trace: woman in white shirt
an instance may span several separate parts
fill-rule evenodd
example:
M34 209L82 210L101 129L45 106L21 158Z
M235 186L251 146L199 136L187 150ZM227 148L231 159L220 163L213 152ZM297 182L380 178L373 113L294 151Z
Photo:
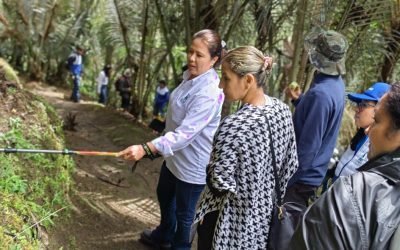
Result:
M111 67L110 65L106 65L100 73L97 79L97 92L99 95L99 103L106 104L107 100L108 92L108 84L111 71Z
M215 31L209 30L202 30L194 34L187 56L188 70L184 71L182 83L172 92L166 117L166 131L165 135L157 138L150 142L131 146L119 153L125 159L138 161L145 156L152 158L157 154L163 156L165 160L161 169L157 192L161 213L161 223L156 229L144 231L141 236L141 241L159 248L168 248L191 249L190 231L194 216L196 204L206 182L206 166L210 157L212 139L220 121L221 115L221 110L224 98L222 90L218 88L219 77L214 68L218 65L221 57L222 49L221 39Z

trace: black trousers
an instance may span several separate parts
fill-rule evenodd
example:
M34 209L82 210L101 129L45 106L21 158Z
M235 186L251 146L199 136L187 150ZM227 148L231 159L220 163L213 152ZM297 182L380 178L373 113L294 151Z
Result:
M219 215L219 211L215 211L208 213L205 215L201 224L199 223L197 230L198 236L198 242L197 246L198 246L197 250L211 250L212 248L213 238L217 221Z

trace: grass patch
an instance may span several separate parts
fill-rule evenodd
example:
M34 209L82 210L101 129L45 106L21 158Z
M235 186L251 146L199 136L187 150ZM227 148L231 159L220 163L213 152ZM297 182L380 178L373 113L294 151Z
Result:
M54 224L54 218L60 214L55 212L68 206L68 196L72 183L71 175L74 168L74 163L70 156L42 154L1 154L0 159L0 210L2 214L0 221L0 245L6 249L38 249L45 248L41 236L41 227L49 227ZM0 148L20 148L35 149L40 148L60 150L64 148L64 139L62 127L62 122L58 117L53 108L38 98L22 90L17 90L12 96L8 91L9 97L0 99L0 103L4 108L0 113L3 121L0 125Z

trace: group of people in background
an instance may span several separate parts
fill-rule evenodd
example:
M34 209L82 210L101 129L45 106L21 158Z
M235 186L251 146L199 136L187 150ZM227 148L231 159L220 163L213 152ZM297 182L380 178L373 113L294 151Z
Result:
M160 249L190 249L195 231L198 236L198 249L268 249L268 239L276 200L275 185L277 178L282 201L300 203L307 207L286 249L387 249L394 246L393 239L400 222L400 207L396 204L400 197L400 83L389 84L378 82L362 93L351 93L346 96L355 106L355 120L358 130L336 167L332 186L318 198L317 190L326 176L329 162L336 144L346 102L345 86L342 77L345 72L345 59L348 46L346 38L340 33L333 31L316 30L304 38L310 64L316 69L309 91L303 94L299 88L287 88L285 92L295 107L293 117L288 106L278 99L264 94L273 64L274 59L251 46L243 46L227 51L218 33L208 29L194 33L187 55L187 69L183 74L183 80L171 94L163 81L158 83L154 105L154 116L164 116L163 110L168 106L165 118L166 125L164 134L151 141L127 147L118 154L125 159L138 161L144 157L153 159L160 155L164 158L157 187L157 194L161 215L160 225L153 229L145 230L140 237L141 242ZM126 71L116 82L116 88L120 93L124 110L128 107L131 91L130 72ZM221 109L225 99L229 101L240 101L241 107L234 113L221 120ZM106 100L107 92L101 92L107 73L105 68L99 76L100 101ZM221 65L222 71L221 79L215 69Z
M76 46L74 51L69 56L67 60L67 67L73 79L73 88L70 100L76 102L80 102L80 92L81 80L83 72L83 56L85 52L84 48L80 46ZM114 84L116 92L121 96L121 109L125 111L129 111L132 91L132 74L131 69L126 69L121 76L118 77ZM153 109L153 116L161 118L165 116L166 107L169 100L169 90L167 86L167 82L164 80L159 80L156 88ZM97 86L96 91L99 97L98 102L106 106L109 94L108 93L110 88L109 83L111 75L112 67L111 65L107 64L102 69L96 79Z

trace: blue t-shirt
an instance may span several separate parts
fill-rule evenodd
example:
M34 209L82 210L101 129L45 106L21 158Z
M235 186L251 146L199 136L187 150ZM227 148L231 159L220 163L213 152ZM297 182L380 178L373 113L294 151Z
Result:
M68 59L68 61L71 60L71 65L69 65L69 69L71 73L72 74L77 76L81 75L81 74L83 70L82 57L79 53L75 52L72 52Z
M161 107L167 104L169 100L169 91L167 87L161 88L162 87L157 87L156 92L155 101L155 105Z
M326 171L336 143L343 114L345 103L345 87L341 76L333 76L317 73L314 78L311 88L295 102L296 108L293 118L296 137L299 165L299 169L293 176L289 182L288 187L296 183L314 186L319 186L325 177Z

